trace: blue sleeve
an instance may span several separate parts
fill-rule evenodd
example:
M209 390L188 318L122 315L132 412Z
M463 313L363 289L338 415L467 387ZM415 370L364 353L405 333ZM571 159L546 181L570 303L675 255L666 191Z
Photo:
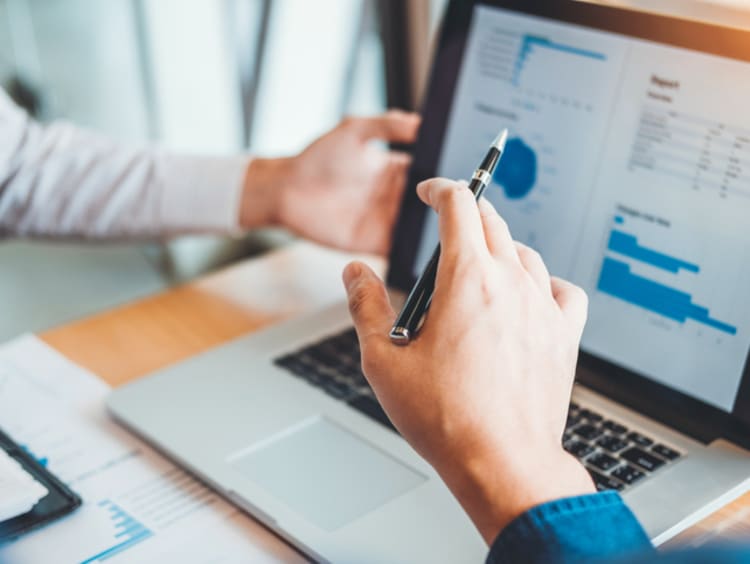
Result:
M499 535L493 544L487 559L487 564L525 563L529 564L554 563L565 564L584 561L606 561L635 553L645 556L654 550L644 530L616 492L608 491L602 493L563 499L544 504L531 509L511 522Z

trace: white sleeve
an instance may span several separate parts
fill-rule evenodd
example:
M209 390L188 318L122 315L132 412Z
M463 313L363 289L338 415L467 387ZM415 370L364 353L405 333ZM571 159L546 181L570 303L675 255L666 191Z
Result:
M213 158L175 155L156 149L134 149L126 148L102 136L65 123L56 123L46 126L35 123L0 90L0 234L39 237L106 238L140 238L204 232L231 233L238 230L239 208L242 187L249 157Z

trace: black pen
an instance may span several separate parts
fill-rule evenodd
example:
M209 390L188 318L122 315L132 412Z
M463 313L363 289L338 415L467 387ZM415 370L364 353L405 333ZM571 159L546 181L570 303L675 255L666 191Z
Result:
M422 321L430 305L434 289L440 255L440 245L438 244L430 260L412 289L390 332L390 337L392 342L399 345L406 345L415 337L421 326ZM478 200L489 183L503 153L508 135L508 130L504 129L493 142L481 163L472 176L469 188Z

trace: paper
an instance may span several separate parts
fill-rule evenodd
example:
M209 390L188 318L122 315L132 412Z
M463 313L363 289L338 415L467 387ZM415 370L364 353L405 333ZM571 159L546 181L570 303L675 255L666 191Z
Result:
M84 505L70 516L0 548L0 562L24 564L53 561L57 563L122 562L249 563L305 561L302 557L249 517L235 508L109 419L103 402L109 389L104 382L70 362L33 336L25 336L0 347L0 426L83 498Z
M0 522L4 521L31 511L38 501L47 495L49 491L29 473L12 457L4 450L0 449Z

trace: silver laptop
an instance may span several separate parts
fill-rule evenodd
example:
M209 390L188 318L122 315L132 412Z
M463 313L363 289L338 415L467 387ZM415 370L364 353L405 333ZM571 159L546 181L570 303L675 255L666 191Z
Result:
M584 286L590 297L590 319L582 342L579 375L562 444L588 468L598 489L618 489L656 543L662 542L744 491L750 474L750 378L747 367L750 338L750 111L750 33L577 2L493 1L451 1L443 26L424 107L424 120L390 258L388 284L397 307L436 244L436 217L417 201L413 188L420 179L436 175L465 179L498 129L509 126L512 135L487 195L507 219L515 236L541 251L552 272ZM115 391L108 402L114 415L314 559L339 562L481 562L487 547L437 476L394 430L360 372L360 358L346 306L341 305L249 335Z

